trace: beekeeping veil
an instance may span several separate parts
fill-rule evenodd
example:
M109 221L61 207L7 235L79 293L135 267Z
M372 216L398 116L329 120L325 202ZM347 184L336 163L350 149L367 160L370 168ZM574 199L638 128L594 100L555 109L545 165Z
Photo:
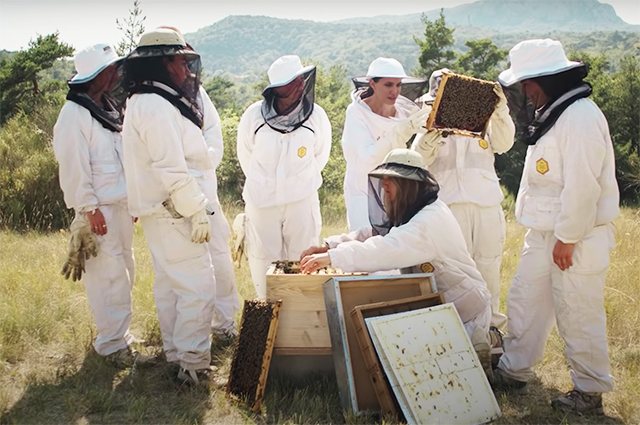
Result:
M407 223L416 214L426 206L436 201L439 187L435 179L426 169L422 155L414 151L406 149L393 149L385 158L382 163L368 174L369 182L369 218L373 231L373 235L386 235L392 227L396 227ZM399 188L394 202L385 199L385 192L383 188L383 180L385 176L392 178Z
M68 82L69 90L66 99L84 107L90 112L91 116L99 122L105 128L111 131L120 132L122 128L122 110L126 94L122 85L122 70L123 58L118 56L108 44L96 44L87 47L77 53L74 58L74 64L77 72ZM114 63L117 67L112 84L102 93L101 106L97 104L91 96L87 93L92 81L106 69Z
M374 78L401 78L401 95L412 102L414 102L424 94L428 87L428 81L423 78L416 78L407 76L402 65L396 59L380 57L371 62L366 76L353 77L352 80L356 91L360 91L363 99L371 95L373 91L368 91L369 87L369 81Z
M532 145L552 127L565 109L577 100L589 96L592 91L591 86L582 80L587 76L587 68L583 63L568 60L560 42L549 39L524 40L512 48L509 54L511 67L499 74L499 81L507 98L509 108L515 119L518 133L522 134L526 144ZM540 86L549 99L546 104L537 109L525 95L522 91L522 84L523 80L532 80Z
M142 35L137 48L127 56L124 68L124 83L129 95L137 93L155 93L165 98L180 110L181 114L199 127L202 127L203 119L201 109L198 105L197 98L199 91L201 74L202 70L200 56L185 41L181 33L169 28L158 28ZM183 57L189 71L184 79L180 81L181 77L176 77L176 73L169 70L171 66L180 67L175 61L180 61Z
M299 57L295 55L286 55L277 59L269 68L268 73L270 84L263 92L264 101L262 105L261 112L266 124L272 129L281 133L289 133L301 127L313 113L315 97L316 66L303 67ZM294 80L300 77L303 81L303 88L299 99L292 103L286 110L278 111L276 107L278 96L277 88L286 86L290 84L295 84Z

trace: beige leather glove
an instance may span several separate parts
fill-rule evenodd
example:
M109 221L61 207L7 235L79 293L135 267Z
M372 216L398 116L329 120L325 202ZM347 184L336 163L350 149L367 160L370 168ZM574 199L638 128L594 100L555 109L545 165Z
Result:
M192 226L191 240L195 243L202 243L210 241L211 231L211 226L209 218L207 214L206 209L202 209L191 216L190 218Z
M426 108L417 109L409 116L405 119L397 124L396 128L396 132L399 141L406 143L409 138L414 134L424 131L428 117L431 111L431 107L424 107Z
M93 234L85 213L77 213L70 227L70 231L71 235L69 243L67 258L60 273L67 279L71 278L74 282L81 279L83 271L85 273L85 261L93 256L96 257L98 253L98 247L97 242Z
M494 114L499 113L504 113L509 114L509 110L507 104L507 100L502 88L500 84L496 82L493 89L494 93L498 96L498 101L494 109Z
M246 215L243 213L237 215L233 222L232 226L233 232L233 241L232 258L235 266L239 268L241 265L241 261L244 254L245 244L245 225Z
M416 137L412 144L411 149L421 154L427 166L431 165L435 161L439 148L445 144L445 139L441 130L436 130L434 129Z

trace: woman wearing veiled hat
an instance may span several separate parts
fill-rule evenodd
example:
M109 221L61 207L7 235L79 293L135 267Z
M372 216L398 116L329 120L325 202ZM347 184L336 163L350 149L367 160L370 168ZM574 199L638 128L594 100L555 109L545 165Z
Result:
M318 242L322 225L318 195L318 189L322 182L321 172L328 160L331 146L331 126L325 111L314 102L315 76L315 66L303 67L298 55L287 55L279 58L269 67L268 74L270 84L263 92L264 99L253 104L245 111L238 126L237 151L239 161L246 178L243 193L245 203L247 252L252 278L258 297L266 299L266 273L271 262L278 260L297 260L303 249Z
M550 39L521 41L510 50L510 68L500 73L499 80L504 87L512 110L516 116L528 148L516 204L516 217L519 223L528 228L521 259L509 293L507 308L508 318L508 333L504 340L504 354L500 360L496 375L496 385L522 391L526 389L527 382L534 374L533 367L542 360L547 339L555 322L565 345L574 389L552 401L553 408L584 413L602 414L602 393L611 391L612 386L607 349L606 322L603 294L610 252L615 245L613 221L619 214L619 193L615 175L614 151L606 119L595 103L588 98L592 87L582 79L588 74L584 64L568 60L560 42Z
M454 304L487 375L491 376L491 359L488 333L491 319L490 294L482 277L467 250L464 238L454 216L444 202L438 199L439 186L425 167L423 158L419 153L405 149L395 149L387 154L382 163L368 174L368 183L370 190L367 203L371 225L350 233L326 238L323 245L309 248L302 253L301 272L311 272L330 265L346 272L374 272L398 268L404 273L433 272L438 289L446 301Z
M347 108L342 140L342 147L347 166L344 181L344 195L347 212L348 228L352 231L370 225L367 208L368 189L367 184L367 174L381 162L385 155L395 148L405 148L412 135L423 130L429 111L420 109L414 101L421 93L427 84L426 80L408 77L400 63L396 59L379 57L370 64L366 77L354 78L356 89L351 93L352 102ZM407 88L413 85L418 91L412 95L407 93Z

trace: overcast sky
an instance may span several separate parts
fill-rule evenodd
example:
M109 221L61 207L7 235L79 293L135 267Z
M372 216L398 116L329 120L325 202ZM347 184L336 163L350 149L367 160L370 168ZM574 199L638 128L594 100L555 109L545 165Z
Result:
M416 13L473 2L472 0L305 0L141 0L140 5L146 18L145 25L148 30L163 25L178 27L183 33L194 32L200 28L208 26L230 15L263 15L291 19L306 19L320 21L329 21L349 18ZM122 33L117 30L115 20L127 18L134 0L0 0L0 49L15 50L28 47L28 42L38 34L44 35L59 31L61 40L78 48L100 42L115 44L121 39ZM628 23L640 24L640 0L600 0L612 5L620 17Z

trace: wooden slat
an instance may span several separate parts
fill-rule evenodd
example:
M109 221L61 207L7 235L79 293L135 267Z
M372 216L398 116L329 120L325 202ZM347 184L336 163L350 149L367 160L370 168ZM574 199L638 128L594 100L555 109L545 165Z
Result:
M279 319L279 315L282 303L281 301L276 301L273 306L271 321L266 341L266 348L263 356L261 373L256 391L255 401L251 409L254 412L259 412L264 395L264 390L266 385L267 377L271 361Z

